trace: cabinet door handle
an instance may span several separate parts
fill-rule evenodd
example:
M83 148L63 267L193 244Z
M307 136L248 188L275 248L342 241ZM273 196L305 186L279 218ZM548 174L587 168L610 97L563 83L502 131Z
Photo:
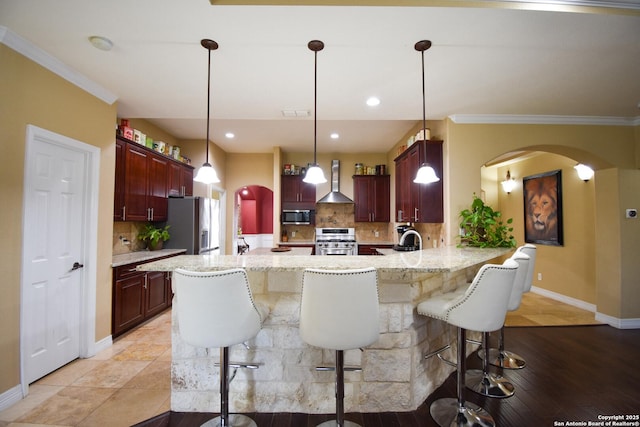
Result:
M147 289L148 287L148 277L145 273L144 280L144 286L143 284L144 289Z
M122 218L124 222L126 219L126 206L123 206L122 209Z
M414 217L415 221L418 221L419 217L419 210L418 208L414 208Z

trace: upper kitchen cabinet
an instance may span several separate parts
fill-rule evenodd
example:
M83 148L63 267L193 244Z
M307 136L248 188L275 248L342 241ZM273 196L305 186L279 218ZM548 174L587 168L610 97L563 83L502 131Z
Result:
M316 201L316 185L306 183L303 181L304 175L281 175L281 204L283 210L297 210L301 209L306 210L311 210L315 209Z
M175 162L170 162L169 165L168 188L168 195L171 197L193 196L193 169L192 167Z
M354 222L390 222L390 179L389 175L353 175L354 193Z
M115 179L114 194L114 221L123 221L125 203L124 199L125 191L125 154L127 142L118 138L117 137L116 142Z
M396 171L396 222L429 223L440 223L444 222L443 205L443 142L435 140L417 141L395 159ZM440 181L429 184L417 184L413 182L420 165L426 161L433 167Z
M116 142L115 188L114 195L114 221L163 221L167 219L168 196L193 195L193 186L192 182L193 168L138 144L127 140L118 136Z

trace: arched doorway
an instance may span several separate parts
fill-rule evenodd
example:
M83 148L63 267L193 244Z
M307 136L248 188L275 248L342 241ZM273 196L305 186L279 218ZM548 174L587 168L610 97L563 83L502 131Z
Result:
M558 246L534 241L539 249L533 283L535 292L587 310L595 312L597 302L595 213L596 209L596 176L585 183L573 168L580 161L563 153L553 153L549 151L530 151L523 155L505 160L498 159L488 162L482 169L481 187L487 203L501 211L503 220L512 218L513 234L519 246L525 243L524 231L527 211L525 205L523 186L524 178L555 171L562 175L561 190L557 195L562 205L562 215L564 242ZM507 173L515 180L515 186L509 194L501 187L501 182L506 179Z
M243 239L248 244L250 249L265 247L273 247L273 191L268 188L258 185L248 185L240 188L235 191L234 204L234 224L237 231L237 239ZM233 248L233 254L238 254L238 245L234 243Z

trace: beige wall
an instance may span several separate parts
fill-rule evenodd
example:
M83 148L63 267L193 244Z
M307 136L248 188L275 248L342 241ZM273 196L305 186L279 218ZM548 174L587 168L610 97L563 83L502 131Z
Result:
M564 240L563 246L539 246L534 281L535 286L592 304L596 304L595 251L595 179L585 182L579 179L573 167L577 161L559 155L544 153L504 167L494 168L494 179L490 181L483 180L483 189L491 187L497 190L498 202L493 207L499 206L504 219L513 218L514 235L519 245L524 244L524 208L522 178L529 176L556 170L562 170L562 192ZM499 182L505 179L508 169L518 184L509 195L503 191ZM542 280L537 280L538 274L542 274Z
M640 219L626 219L625 209L640 207L640 170L620 170L612 168L596 173L596 204L598 208L596 216L596 233L599 241L607 242L595 247L597 283L603 285L597 287L598 307L600 311L617 318L640 318L640 309L638 302L640 298L640 263L638 259L637 243L640 239Z
M262 154L235 154L226 154L225 171L225 175L227 176L226 195L227 208L225 213L226 217L226 241L225 250L226 254L233 254L232 250L237 233L233 217L235 212L234 205L236 201L234 197L236 191L244 186L253 185L259 185L274 190L274 168L273 161L274 155L270 153ZM274 236L278 235L274 229ZM274 211L276 206L274 198Z
M0 324L0 352L2 359L0 366L0 394L19 384L19 337L20 277L22 235L23 183L26 125L31 124L101 148L99 194L97 290L96 303L96 341L110 335L111 315L111 250L115 149L114 130L116 122L116 105L108 105L22 56L4 45L0 45L0 128L0 138L4 162L0 172L0 191L5 208L0 209L0 233L4 243L0 248L0 268L2 272L0 308L4 320Z
M640 205L640 193L631 191L638 185L637 163L638 131L635 127L613 126L534 125L462 125L448 121L445 162L449 169L448 182L449 214L445 216L448 223L448 240L453 243L457 234L457 213L469 204L473 193L481 194L481 166L503 154L518 150L529 150L556 153L578 162L590 164L596 169L595 184L595 192L593 209L596 227L595 240L585 242L586 248L581 248L589 259L593 259L595 267L595 285L589 284L582 288L568 291L577 298L589 301L594 286L595 303L599 313L619 319L624 311L624 318L640 318L640 306L620 299L624 295L637 293L637 281L623 280L637 271L637 256L627 254L622 250L640 239L635 223L621 223L621 218L624 214L620 198L624 197L627 205ZM565 274L578 277L583 273L568 270L557 262L553 265L544 264L544 260L572 258L571 249L539 246L539 256L542 261L535 266L547 272L556 267L565 268ZM548 284L559 290L565 287L558 282ZM545 274L542 281L535 284L545 288ZM624 183L618 179L620 175L625 177ZM584 278L592 277L590 272ZM546 164L541 169L548 169Z

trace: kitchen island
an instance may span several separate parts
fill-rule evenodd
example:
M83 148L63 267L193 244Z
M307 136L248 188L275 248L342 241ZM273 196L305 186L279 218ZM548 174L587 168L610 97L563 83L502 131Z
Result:
M255 301L269 306L270 313L257 337L248 343L250 348L240 345L231 348L231 361L262 363L258 370L239 370L230 387L231 410L237 412L283 412L330 413L335 411L334 372L316 371L316 366L332 366L334 352L308 346L300 338L298 332L299 306L303 272L305 268L338 269L374 267L378 270L380 309L380 339L366 349L345 351L345 365L362 366L362 371L350 371L345 374L345 411L353 412L413 411L446 379L454 369L435 358L425 361L423 355L455 340L455 331L443 322L417 315L415 309L418 302L434 294L449 291L471 280L481 265L487 262L501 262L511 251L507 249L487 249L444 247L412 252L387 252L387 256L320 256L244 255L240 256L212 255L183 255L142 265L140 269L151 271L169 271L180 268L196 271L209 271L240 267L247 270ZM183 412L219 412L219 384L218 369L213 366L212 359L217 360L219 351L193 348L181 341L175 311L172 320L172 375L171 410Z

